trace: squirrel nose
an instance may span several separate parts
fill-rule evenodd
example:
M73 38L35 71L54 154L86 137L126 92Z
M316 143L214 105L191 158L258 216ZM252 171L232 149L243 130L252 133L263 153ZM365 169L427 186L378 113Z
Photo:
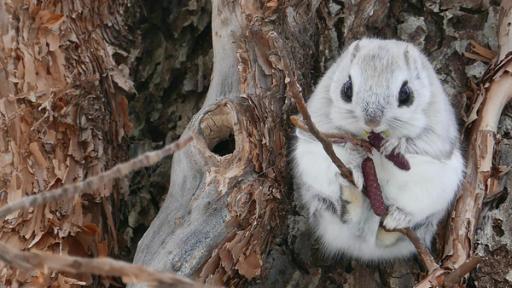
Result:
M363 108L364 121L367 126L371 129L375 129L379 127L380 126L383 119L384 113L384 108L379 105L374 103L370 103L364 110Z
M365 119L365 123L369 128L373 129L377 128L380 124L381 123L381 119L376 117L366 117Z

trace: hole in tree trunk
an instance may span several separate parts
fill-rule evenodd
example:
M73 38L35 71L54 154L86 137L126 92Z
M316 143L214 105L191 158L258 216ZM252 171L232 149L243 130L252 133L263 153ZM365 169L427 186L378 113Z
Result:
M213 147L212 152L220 156L223 156L228 155L233 153L235 149L235 142L234 135L230 134L227 139L225 139L220 142Z
M228 107L224 106L220 106L203 116L200 123L201 130L209 150L219 156L224 156L232 154L235 150L236 144L234 133L232 114Z

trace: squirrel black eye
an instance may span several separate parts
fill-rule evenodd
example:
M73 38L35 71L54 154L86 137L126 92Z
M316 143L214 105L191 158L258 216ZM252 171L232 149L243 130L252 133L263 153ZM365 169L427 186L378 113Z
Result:
M351 104L353 91L352 85L352 81L350 75L349 78L343 85L341 89L341 98L346 102Z
M400 107L407 106L405 107L411 106L414 100L414 97L412 89L408 86L408 82L404 81L400 89L398 97L398 106Z

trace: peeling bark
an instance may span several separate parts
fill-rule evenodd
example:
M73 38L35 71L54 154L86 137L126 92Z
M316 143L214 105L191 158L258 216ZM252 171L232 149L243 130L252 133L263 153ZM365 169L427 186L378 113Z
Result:
M114 61L115 56L125 57L128 53L117 49L117 45L128 47L129 39L125 35L122 12L127 4L123 1L1 1L0 6L0 64L0 206L28 195L39 193L98 174L114 164L119 158L124 157L121 140L132 129L128 117L126 96L134 91L128 74L126 63ZM117 251L117 237L110 199L103 196L116 186L111 183L91 192L89 196L38 207L25 212L16 212L0 222L0 240L14 247L85 256L101 256ZM89 275L73 276L58 274L50 274L39 271L27 274L2 265L0 275L1 283L10 286L26 283L37 285L57 285L64 287L82 281L91 285L94 281Z
M508 32L512 17L512 6L504 4L500 16L501 20L499 34L500 51L495 61L495 65L491 65L481 84L479 93L485 98L481 104L475 104L480 114L478 120L474 123L469 141L469 146L467 174L465 182L451 218L452 225L449 227L447 245L445 249L446 265L450 267L458 266L472 254L474 236L477 222L480 216L484 199L488 193L489 189L493 187L492 182L497 180L500 175L493 175L493 162L498 124L502 111L505 106L512 97L512 78L508 71L512 68L510 62L512 58L508 56L511 48L510 43L512 39Z

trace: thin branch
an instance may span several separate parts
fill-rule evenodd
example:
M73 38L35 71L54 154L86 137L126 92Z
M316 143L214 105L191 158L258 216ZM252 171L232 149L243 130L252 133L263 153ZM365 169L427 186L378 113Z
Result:
M439 266L436 262L432 255L425 245L422 242L414 231L410 228L403 228L401 229L396 229L396 231L401 233L407 237L411 242L413 244L429 274L435 270L439 268Z
M155 164L163 158L170 155L183 148L191 142L193 138L188 136L170 144L159 150L151 151L143 154L133 159L115 166L109 170L80 182L75 183L63 186L63 187L23 198L19 200L6 205L0 208L0 220L14 212L38 206L64 198L69 198L96 189L101 185L113 179L125 176L135 170Z
M171 273L154 271L144 267L106 257L96 258L88 258L68 256L45 253L24 252L12 248L0 242L0 260L17 268L28 271L39 270L44 271L48 269L54 271L65 272L77 274L82 273L87 273L99 275L121 277L125 283L146 283L160 287L201 287L200 285L187 278Z
M310 133L320 142L328 156L336 166L340 172L343 178L344 178L350 183L355 186L355 184L352 172L339 158L335 153L332 142L323 135L318 129L313 122L310 114L308 110L305 102L300 91L300 87L294 78L290 78L289 88L290 90L290 95L294 100L297 107L303 118L307 128ZM285 70L290 71L288 68L290 67L285 67ZM286 63L285 66L289 66Z
M423 280L414 286L414 288L421 288L444 287L460 287L459 285L462 279L469 273L478 266L482 259L481 257L474 256L465 262L456 269L451 271L447 268L443 268L439 267L430 272Z
M329 140L334 144L339 144L350 143L355 146L362 147L368 154L372 149L372 145L367 141L363 139L359 139L352 136L348 134L338 133L324 132L320 132L323 136ZM310 133L309 130L303 122L296 116L290 116L290 120L292 124L297 128L307 133Z
M0 260L7 264L23 270L44 270L48 269L56 271L74 273L88 273L100 275L122 277L126 283L138 283L142 282L161 287L200 287L198 284L186 278L170 273L153 271L142 266L133 264L104 257L100 258L85 258L45 253L23 252L8 246L0 241ZM59 199L72 197L95 189L109 180L127 175L134 170L153 165L165 157L170 155L183 148L191 142L193 138L189 136L170 144L159 150L148 152L126 162L118 164L109 170L80 182L64 186L58 189L23 198L17 201L0 208L0 219L16 211L42 205Z

